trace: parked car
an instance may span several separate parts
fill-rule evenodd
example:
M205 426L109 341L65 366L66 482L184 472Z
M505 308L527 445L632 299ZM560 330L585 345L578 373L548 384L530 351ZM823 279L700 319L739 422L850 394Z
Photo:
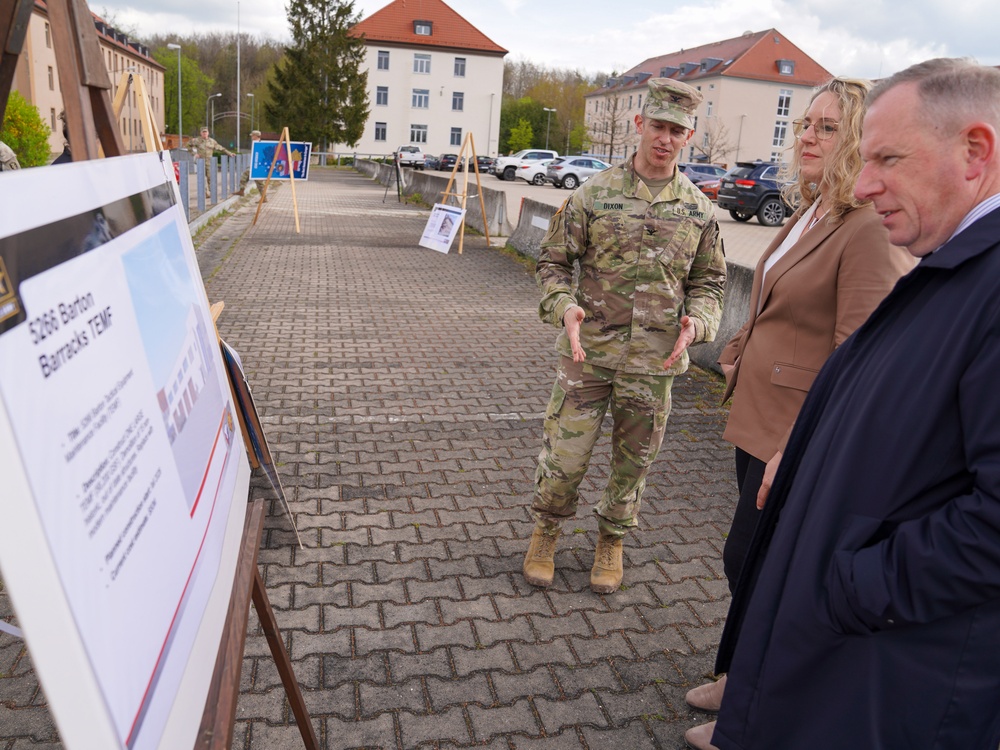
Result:
M611 167L606 162L590 157L579 156L571 157L555 158L548 166L546 170L546 180L558 188L564 187L571 190L587 180L591 176Z
M451 171L454 169L457 158L457 154L442 154L439 159L439 165L438 169L444 171Z
M550 159L538 161L524 164L516 170L516 178L523 179L531 184L542 185L546 183L546 167L554 160Z
M695 184L705 180L721 179L726 173L726 169L720 166L712 164L693 162L687 163L678 163L678 169L687 176Z
M793 210L782 198L778 178L780 164L773 162L757 162L738 162L736 167L721 179L717 201L718 207L729 211L732 218L738 221L747 221L755 215L761 224L767 226L781 226Z
M495 161L494 172L498 179L505 180L513 180L519 167L525 163L558 158L558 154L555 150L537 149L524 149L512 155L500 157Z
M495 158L483 155L477 155L476 160L479 172L482 173L493 173L495 162Z
M412 145L400 146L396 153L400 166L407 166L420 170L424 169L425 161L425 156L420 147Z
M709 179L700 181L694 183L710 200L717 201L718 199L718 193L721 181L720 179Z
M424 165L425 169L432 170L430 169L436 170L440 168L440 162L439 157L429 154L425 154Z

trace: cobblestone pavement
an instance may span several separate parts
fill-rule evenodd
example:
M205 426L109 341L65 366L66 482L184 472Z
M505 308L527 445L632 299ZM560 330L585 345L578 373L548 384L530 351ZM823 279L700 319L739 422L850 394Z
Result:
M429 212L382 198L385 189L354 172L317 169L295 189L303 232L296 234L288 185L272 194L254 228L249 200L201 242L199 257L210 300L225 300L219 331L241 354L306 549L300 548L265 479L253 477L250 495L270 501L259 565L323 748L680 748L684 729L706 719L686 708L682 695L710 672L728 601L720 554L735 498L731 449L720 437L725 416L718 377L695 369L676 380L667 440L649 479L638 530L625 540L626 587L605 597L588 590L597 527L590 509L607 477L608 434L600 441L584 484L580 516L563 531L554 586L545 592L525 585L519 570L533 524L527 509L541 436L541 417L555 372L554 330L537 321L534 276L523 264L469 236L463 254L444 255L416 246ZM265 640L251 612L233 748L263 750L302 747ZM22 644L0 633L0 749L60 747ZM0 593L0 616L11 616L9 601Z

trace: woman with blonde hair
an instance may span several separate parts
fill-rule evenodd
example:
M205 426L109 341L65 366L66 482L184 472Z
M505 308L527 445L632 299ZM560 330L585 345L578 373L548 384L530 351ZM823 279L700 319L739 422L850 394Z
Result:
M719 361L728 381L724 399L733 398L724 438L734 444L739 499L722 557L731 592L735 589L751 537L792 426L813 380L826 359L868 316L915 261L905 250L891 245L879 217L869 203L854 198L854 188L863 164L859 151L868 82L837 77L816 90L802 119L794 121L795 146L788 172L795 179L785 187L785 200L798 209L761 256L754 273L748 320L722 351ZM725 677L690 690L685 699L693 708L710 713L718 712L724 694ZM688 730L684 740L695 750L710 750L715 721Z

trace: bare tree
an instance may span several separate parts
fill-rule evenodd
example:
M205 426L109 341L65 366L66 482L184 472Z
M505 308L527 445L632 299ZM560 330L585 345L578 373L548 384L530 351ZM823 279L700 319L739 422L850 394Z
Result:
M634 123L627 105L628 98L623 91L610 90L601 97L593 96L587 106L590 112L587 122L591 147L593 152L604 157L613 162L623 161L629 154L629 147L636 143Z
M715 117L706 117L707 125L700 133L696 133L691 142L697 152L705 156L707 162L714 164L725 163L731 154L735 151L735 147L731 140L727 126Z

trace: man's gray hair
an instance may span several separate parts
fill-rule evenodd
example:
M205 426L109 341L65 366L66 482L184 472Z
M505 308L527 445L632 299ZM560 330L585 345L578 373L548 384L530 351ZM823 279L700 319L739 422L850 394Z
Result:
M986 120L1000 131L1000 70L979 64L971 58L934 58L914 65L879 82L868 95L868 106L872 105L886 92L900 85L911 83L915 84L923 107L921 111L914 114L934 126L943 126L951 130L960 130L971 120Z

